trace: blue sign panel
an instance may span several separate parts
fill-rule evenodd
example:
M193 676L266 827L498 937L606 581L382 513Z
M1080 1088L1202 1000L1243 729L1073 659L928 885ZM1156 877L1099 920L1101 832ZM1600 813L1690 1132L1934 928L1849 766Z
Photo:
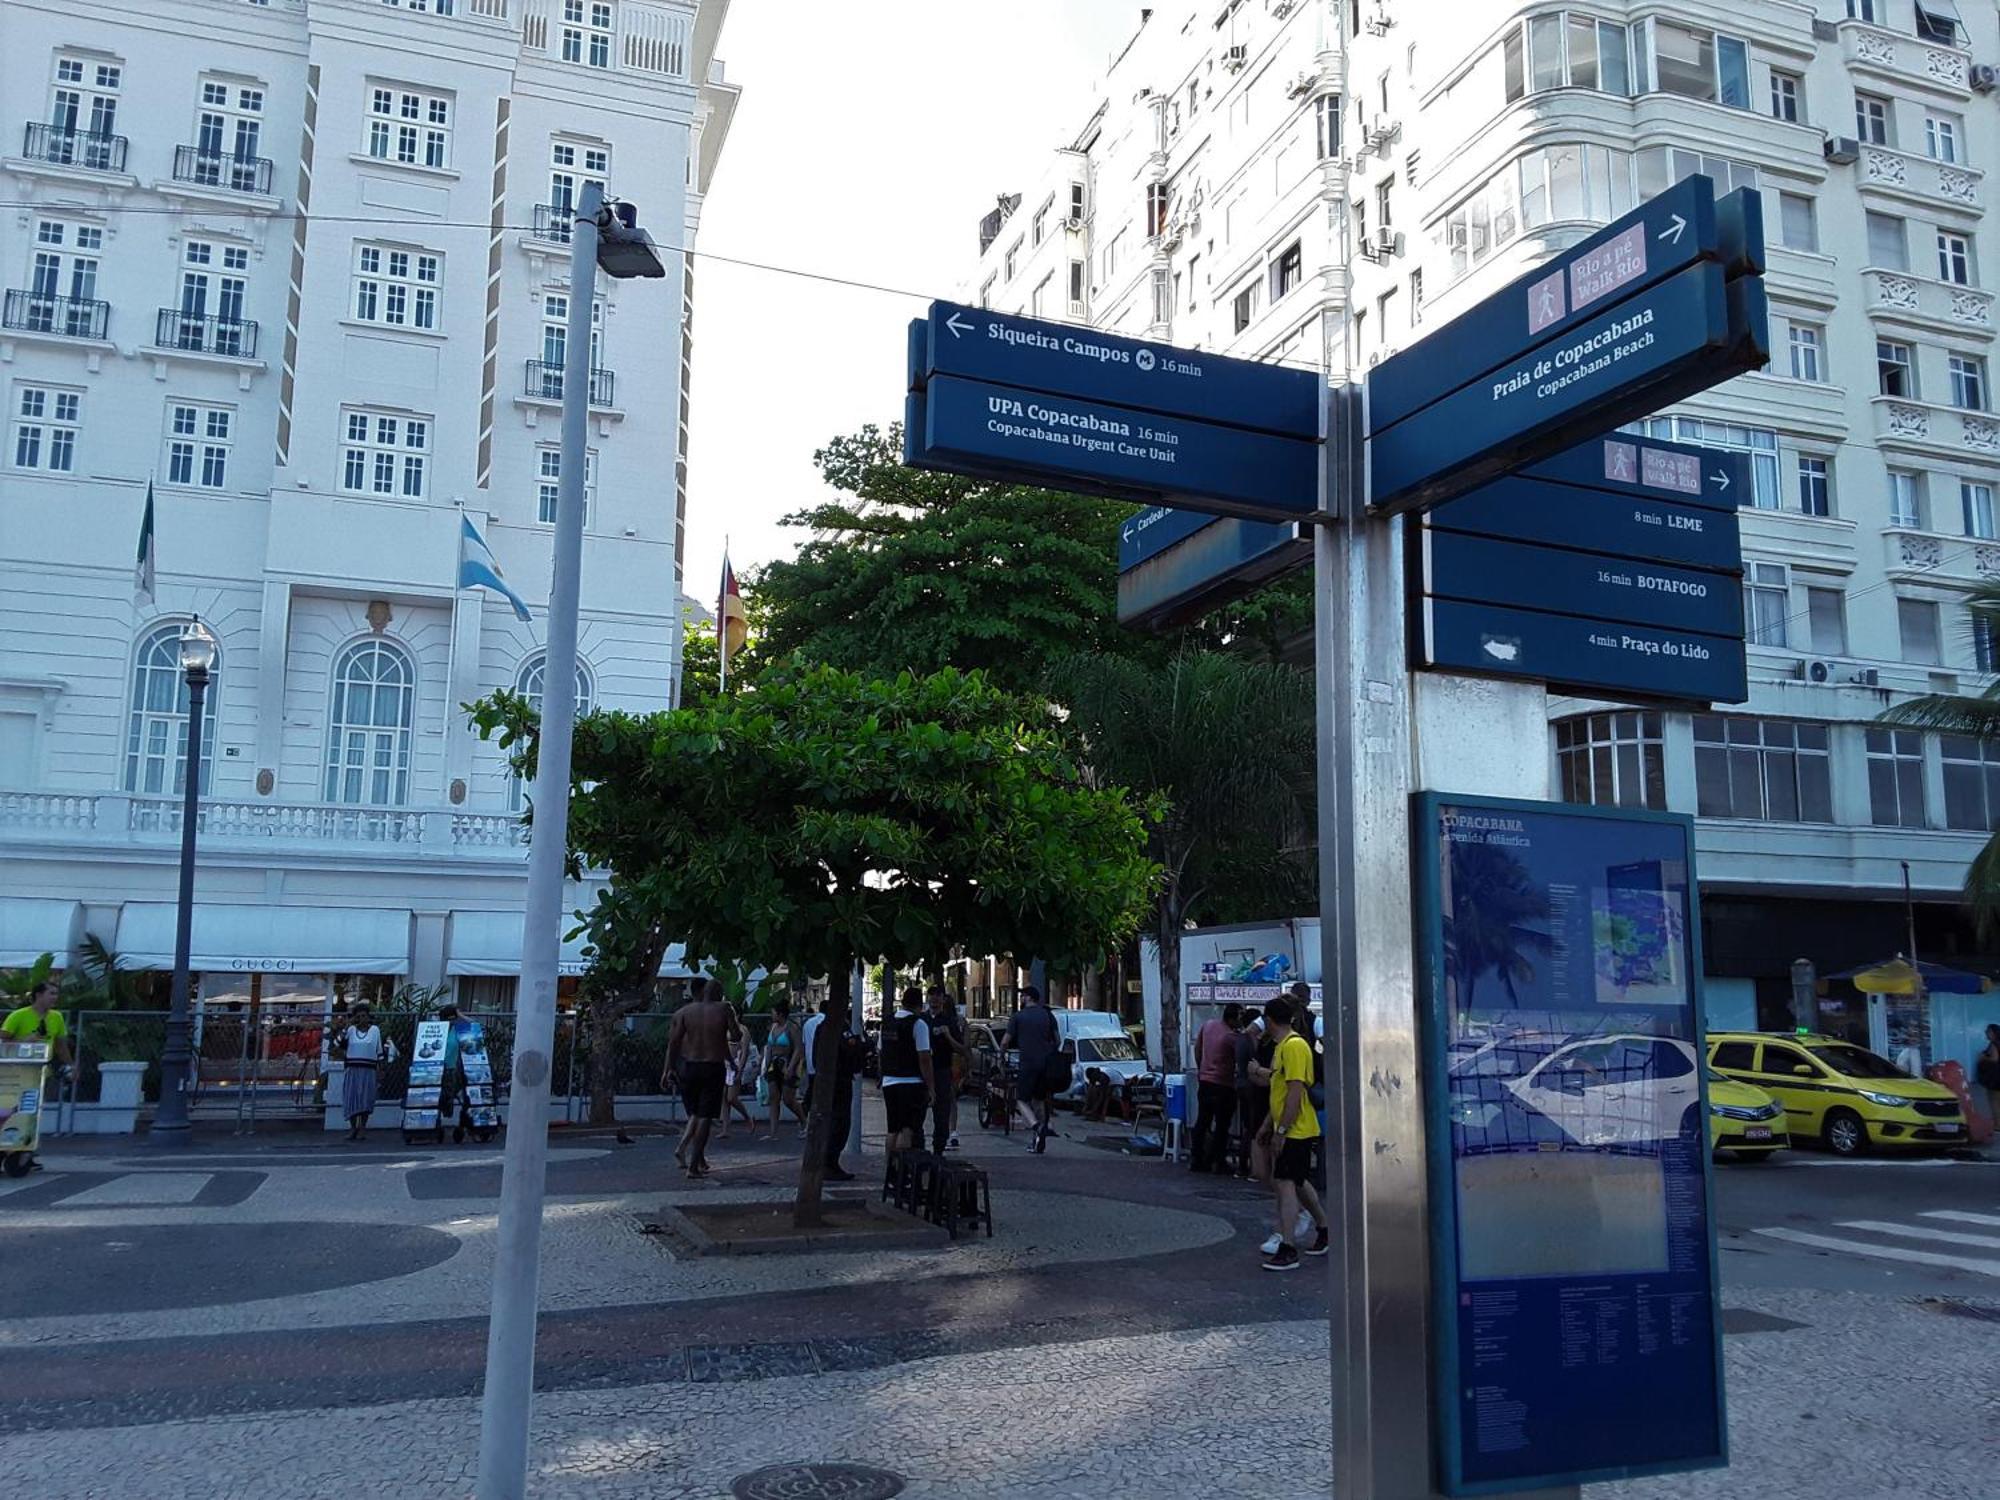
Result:
M1498 476L1752 367L1733 363L1728 293L1720 266L1703 262L1523 353L1518 359L1370 438L1371 505L1400 511L1440 502ZM1762 287L1754 278L1735 285Z
M1428 594L1473 602L1584 615L1595 621L1614 620L1721 636L1742 636L1741 579L1734 573L1700 571L1601 554L1426 530L1422 555L1423 585Z
M1534 269L1453 321L1442 334L1448 353L1431 337L1391 358L1370 372L1368 426L1373 436L1454 392L1526 357L1524 352L1598 319L1613 306L1718 254L1713 181L1693 175L1558 257Z
M934 303L924 324L921 365L914 363L918 346L913 344L913 381L948 375L1317 441L1324 385L1320 374L1126 338L1075 325L1012 316L946 302Z
M1703 1066L1702 972L1691 820L1682 816L1424 793L1418 800L1415 846L1434 1289L1435 1386L1442 1485L1450 1495L1494 1493L1718 1466L1726 1461L1722 1352Z
M1192 620L1311 560L1311 536L1297 522L1267 522L1221 517L1194 534L1121 575L1118 581L1118 614L1120 625L1158 629Z
M1164 550L1185 540L1204 527L1215 524L1219 518L1205 513L1156 505L1142 508L1121 525L1119 537L1118 570L1122 574Z
M1742 566L1739 522L1736 513L1646 498L1611 495L1513 476L1499 480L1432 511L1423 521L1434 551L1449 546L1451 537L1462 533L1599 552L1616 557L1739 573ZM1552 591L1537 606L1568 608Z
M1671 442L1614 431L1523 468L1522 475L1568 485L1727 510L1752 503L1753 485L1749 454Z
M1419 666L1482 675L1538 680L1588 696L1649 701L1738 704L1747 698L1747 669L1742 637L1700 634L1662 627L1437 598L1424 599L1421 632L1413 632L1412 647Z
M906 460L917 466L994 477L997 471L1014 482L1078 491L1171 499L1178 507L1265 519L1293 519L1313 514L1318 506L1319 445L1313 442L939 375L909 405L922 430L906 436Z

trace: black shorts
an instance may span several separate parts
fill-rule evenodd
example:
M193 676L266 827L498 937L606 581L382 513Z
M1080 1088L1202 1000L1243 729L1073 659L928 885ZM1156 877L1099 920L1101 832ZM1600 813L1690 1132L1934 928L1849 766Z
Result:
M724 1095L726 1068L725 1062L683 1060L679 1066L680 1089L690 1118L714 1120L720 1117Z
M1315 1149L1318 1145L1318 1138L1297 1139L1285 1138L1280 1146L1273 1168L1273 1175L1276 1180L1302 1184L1310 1179Z
M903 1130L921 1131L926 1111L926 1095L922 1083L884 1085L882 1092L887 1119L887 1129L892 1135Z

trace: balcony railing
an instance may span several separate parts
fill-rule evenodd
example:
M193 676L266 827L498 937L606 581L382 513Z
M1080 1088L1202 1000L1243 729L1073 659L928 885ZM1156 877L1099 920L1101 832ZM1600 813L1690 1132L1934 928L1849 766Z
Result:
M106 337L109 306L106 301L47 295L30 290L8 289L5 297L4 312L0 312L0 325L9 330L100 340Z
M40 122L29 122L26 127L23 155L31 160L108 172L124 172L129 140L123 135L94 133Z
M160 308L157 317L156 344L160 348L254 359L257 347L258 323L254 320L195 314L171 308Z
M552 243L568 244L571 236L571 229L574 218L574 208L568 205L538 204L534 205L532 234L535 239Z
M563 395L564 373L562 365L531 359L526 365L525 395L534 399L560 401ZM590 374L589 405L608 409L614 405L615 377L611 370L593 367Z
M364 850L378 858L395 849L416 856L448 855L518 861L526 847L526 827L518 815L473 813L447 808L366 807L320 803L282 803L209 796L202 800L198 828L203 840L217 847L299 847ZM182 825L182 802L178 796L0 790L0 842L61 840L96 844L115 843L169 850Z
M240 156L208 151L196 145L181 145L176 147L173 175L174 181L244 193L269 195L274 165L269 158Z

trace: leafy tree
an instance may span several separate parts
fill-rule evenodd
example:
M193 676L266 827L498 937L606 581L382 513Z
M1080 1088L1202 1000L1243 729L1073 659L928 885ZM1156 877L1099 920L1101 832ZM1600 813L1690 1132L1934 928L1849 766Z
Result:
M612 869L617 902L672 931L694 951L833 976L795 1214L801 1224L816 1223L832 1089L832 1052L846 1023L848 976L858 954L907 965L935 959L956 943L976 951L1040 952L1058 960L1092 960L1121 945L1143 917L1156 871L1145 855L1145 822L1123 791L1091 784L1069 754L1045 707L953 670L886 680L792 660L775 666L727 697L656 715L593 712L577 726L570 831L573 859ZM536 720L524 700L504 694L477 706L475 720L532 773Z
M585 1050L589 1124L596 1126L615 1124L616 1042L624 1018L649 1007L655 996L659 969L672 939L665 922L621 885L615 875L590 910L580 914L589 958L577 989Z
M707 621L691 621L686 626L683 636L680 705L684 707L717 696L720 667L718 643L715 626ZM732 677L743 658L739 655L732 663Z
M54 954L45 952L26 968L0 971L0 997L4 997L11 1009L27 1003L36 988L48 978L54 967Z
M1927 694L1892 707L1881 715L1882 722L1971 738L1989 747L2000 746L2000 678L1976 695ZM1963 883L1964 896L1979 942L1989 945L2000 932L2000 833L1994 834L1970 862ZM2000 582L1990 581L1974 587L1966 598L1973 632L2000 641Z
M1163 870L1151 916L1161 955L1161 1056L1169 1067L1180 1053L1180 935L1192 922L1299 909L1313 902L1317 885L1313 854L1315 739L1312 679L1293 669L1218 652L1184 652L1157 671L1133 660L1105 655L1071 658L1050 672L1049 693L1065 707L1077 752L1099 782L1122 786L1164 809L1149 830L1148 854Z

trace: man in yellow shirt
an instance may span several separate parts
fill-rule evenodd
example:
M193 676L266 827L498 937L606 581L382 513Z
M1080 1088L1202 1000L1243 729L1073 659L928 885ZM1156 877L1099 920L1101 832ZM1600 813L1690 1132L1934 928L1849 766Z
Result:
M1301 1266L1301 1251L1295 1240L1299 1211L1302 1204L1315 1223L1315 1238L1304 1254L1324 1257L1330 1246L1325 1210L1311 1180L1312 1154L1322 1129L1308 1096L1315 1072L1311 1047L1294 1028L1300 1018L1297 1003L1283 996L1266 1004L1265 1022L1276 1042L1269 1080L1270 1113L1262 1129L1269 1147L1275 1146L1273 1175L1280 1244L1262 1263L1267 1271L1293 1271Z
M29 1004L11 1011L0 1024L0 1036L11 1041L47 1040L51 1045L52 1055L59 1066L67 1067L70 1062L66 1022L62 1012L53 1008L59 992L54 980L45 980L32 991Z

